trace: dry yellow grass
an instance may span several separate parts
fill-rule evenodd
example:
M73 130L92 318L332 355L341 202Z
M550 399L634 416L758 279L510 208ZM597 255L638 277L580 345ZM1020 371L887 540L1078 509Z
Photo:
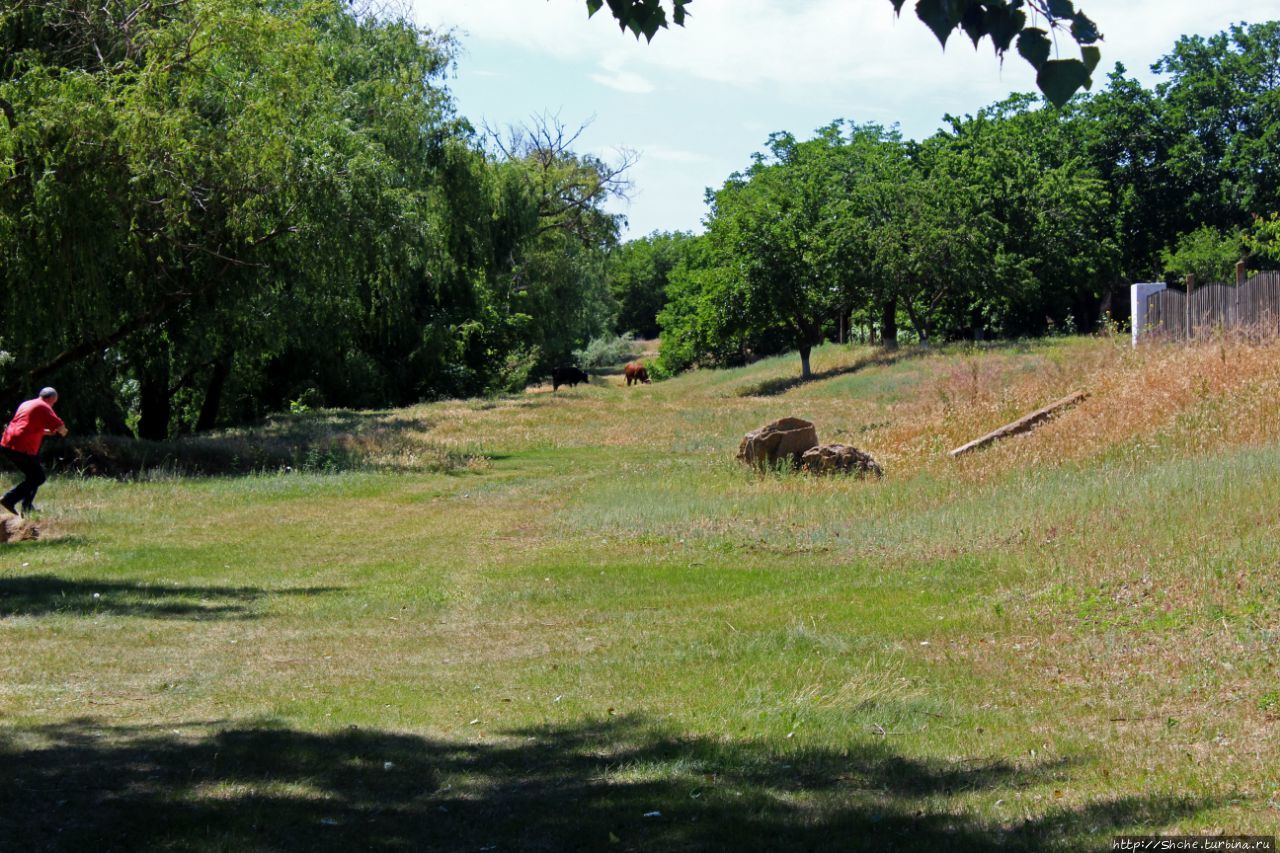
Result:
M872 452L897 478L925 471L981 479L1016 470L1099 458L1110 453L1184 452L1272 442L1280 435L1280 343L1227 340L1194 346L1150 345L1133 351L1125 338L1059 340L1035 344L981 348L948 347L938 351L906 351L886 358L871 350L824 347L813 356L818 381L766 396L751 393L763 386L784 386L795 370L791 357L769 360L727 382L711 374L694 373L657 385L624 389L611 377L597 377L593 386L483 402L441 403L409 411L423 427L413 437L466 453L483 452L481 445L506 451L600 446L659 452L684 449L691 443L729 449L745 429L784 414L805 417L818 424L822 440L848 440ZM948 450L1078 388L1089 393L1089 400L1030 433L958 462L944 457ZM902 386L886 386L887 378L899 377Z

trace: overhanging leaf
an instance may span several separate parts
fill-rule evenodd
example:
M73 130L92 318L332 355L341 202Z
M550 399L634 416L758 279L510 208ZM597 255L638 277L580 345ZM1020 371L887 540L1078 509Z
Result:
M1076 92L1091 85L1090 73L1082 60L1071 59L1046 61L1037 74L1037 85L1051 103L1058 107L1065 105Z
M1014 39L1027 23L1025 13L1018 9L1000 5L989 7L986 16L986 26L997 54L1002 54L1008 50Z
M1039 70L1046 64L1051 53L1051 43L1045 30L1037 28L1026 28L1018 37L1017 48L1020 54L1034 67Z
M658 30L666 25L665 18L654 15L647 18L641 24L641 29L647 41L651 41Z
M987 13L978 3L970 3L965 10L961 22L962 26L971 39L976 49L981 39L987 32Z
M1074 5L1072 0L1049 0L1048 5L1048 10L1051 16L1058 18L1068 18L1073 16L1075 12Z
M1081 45L1093 44L1102 38L1096 24L1082 13L1078 13L1073 17L1070 30L1073 38Z
M1082 59L1085 66L1090 76L1097 67L1101 59L1101 52L1099 48L1092 46L1086 46L1081 49Z
M944 47L950 34L959 26L966 6L965 0L918 0L916 7L917 17L929 27Z

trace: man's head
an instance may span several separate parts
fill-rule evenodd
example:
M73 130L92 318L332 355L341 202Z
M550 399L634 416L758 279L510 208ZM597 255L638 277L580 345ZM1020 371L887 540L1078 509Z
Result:
M40 398L50 405L55 404L58 398L58 393L53 387L44 387L39 393Z

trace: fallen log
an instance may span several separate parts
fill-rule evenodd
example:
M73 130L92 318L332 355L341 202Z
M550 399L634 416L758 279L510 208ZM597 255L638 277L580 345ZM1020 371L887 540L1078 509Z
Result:
M1076 404L1087 398L1088 393L1077 391L1072 394L1031 413L992 432L950 451L950 457L956 457L981 448L1004 438L1029 431L1060 410Z

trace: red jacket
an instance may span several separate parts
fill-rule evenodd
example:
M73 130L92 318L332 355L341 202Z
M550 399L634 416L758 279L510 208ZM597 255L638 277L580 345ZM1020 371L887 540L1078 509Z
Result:
M53 410L52 406L39 397L21 404L0 439L0 446L30 455L38 455L46 430L56 430L63 427L64 423Z

